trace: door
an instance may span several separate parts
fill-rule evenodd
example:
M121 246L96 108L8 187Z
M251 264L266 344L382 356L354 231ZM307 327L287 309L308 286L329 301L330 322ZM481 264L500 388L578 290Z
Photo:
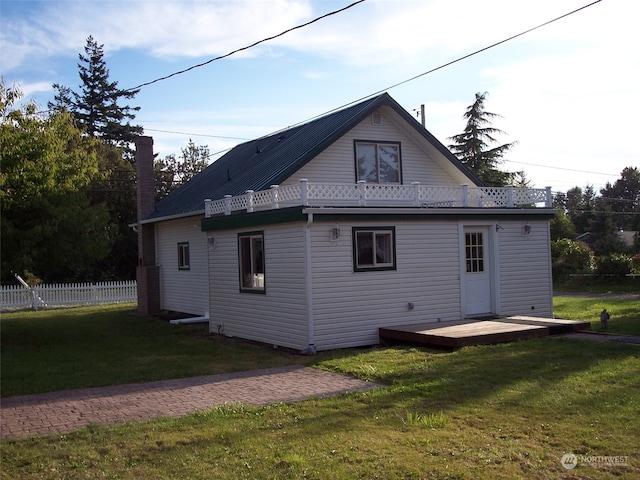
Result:
M464 256L465 264L463 268L465 287L465 299L466 307L465 312L466 316L488 314L492 314L492 289L491 264L489 242L489 227L464 227Z

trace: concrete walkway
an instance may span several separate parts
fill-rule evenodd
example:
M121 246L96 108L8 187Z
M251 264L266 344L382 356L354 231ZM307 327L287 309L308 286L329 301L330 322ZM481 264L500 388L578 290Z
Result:
M640 336L634 335L627 335L615 334L604 332L594 332L586 330L584 331L574 332L560 336L577 339L601 342L612 342L636 345L640 346Z
M163 416L179 417L198 411L210 409L214 406L237 402L257 406L280 402L294 402L306 399L369 389L378 385L341 375L303 366L290 366L263 370L105 387L64 391L4 398L0 400L0 439L24 438L32 436L68 433L93 424L104 425L140 421Z

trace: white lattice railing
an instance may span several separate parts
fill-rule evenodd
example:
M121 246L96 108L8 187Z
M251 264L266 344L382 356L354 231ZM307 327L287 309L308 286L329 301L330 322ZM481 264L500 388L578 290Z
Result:
M356 184L339 184L313 183L303 179L298 185L273 186L268 190L255 192L251 190L242 195L234 197L230 195L218 200L205 200L205 217L221 214L230 215L233 211L245 210L250 213L259 210L268 210L291 206L320 207L338 207L367 206L371 207L466 208L535 208L539 206L551 209L552 201L551 186L544 189L517 188L509 186L503 187L472 187L464 184L460 186L428 186L415 182L410 185L389 185L360 182Z

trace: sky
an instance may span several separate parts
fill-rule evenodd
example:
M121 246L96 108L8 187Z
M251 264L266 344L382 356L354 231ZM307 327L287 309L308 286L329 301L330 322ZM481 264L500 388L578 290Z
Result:
M485 109L499 115L491 124L506 133L497 139L501 143L518 142L500 167L508 171L524 171L533 188L552 187L554 193L592 184L597 190L618 179L623 168L640 166L638 112L640 108L640 3L636 0L601 0L571 15L443 68L436 68L593 3L593 0L483 0L367 0L340 12L231 56L144 87L128 105L140 107L135 120L154 140L154 151L161 157L180 153L189 141L208 146L214 160L234 145L294 125L384 90L416 117L424 104L426 128L447 146L449 137L464 131L464 110L474 102L476 92L488 92ZM78 59L90 35L103 46L110 79L126 90L239 49L352 4L355 0L235 0L231 1L143 0L0 0L0 73L7 87L17 85L24 94L24 101L34 101L44 110L53 97L52 83L62 84L79 92Z

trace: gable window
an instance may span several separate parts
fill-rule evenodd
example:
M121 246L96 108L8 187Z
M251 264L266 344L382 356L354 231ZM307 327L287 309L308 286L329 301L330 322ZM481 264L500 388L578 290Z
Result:
M358 227L353 227L353 243L354 271L383 270L396 270L395 238L395 227L376 227L372 228Z
M181 270L190 270L190 261L189 242L181 242L177 244L178 254L178 268Z
M368 183L401 183L400 147L400 143L383 143L356 141L355 146L356 167L357 181L365 181Z
M264 293L265 289L265 271L264 248L264 237L263 232L252 232L238 235L239 260L240 276L240 291L247 292Z

